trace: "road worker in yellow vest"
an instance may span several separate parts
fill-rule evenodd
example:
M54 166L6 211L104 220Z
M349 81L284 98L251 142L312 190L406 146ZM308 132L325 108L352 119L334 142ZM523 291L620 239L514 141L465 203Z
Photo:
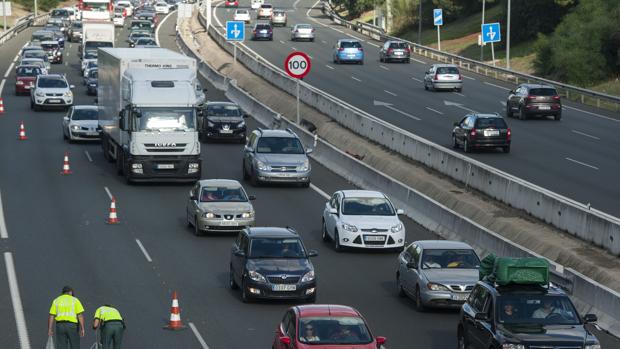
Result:
M53 336L55 333L55 349L80 349L80 337L84 337L85 333L83 313L84 309L80 301L74 295L73 289L69 286L65 286L62 290L62 294L53 301L49 312L48 323L48 336ZM54 329L54 322L55 324L55 332Z
M123 319L119 311L110 305L106 304L97 309L94 316L93 327L94 331L100 328L102 349L120 349L125 326Z

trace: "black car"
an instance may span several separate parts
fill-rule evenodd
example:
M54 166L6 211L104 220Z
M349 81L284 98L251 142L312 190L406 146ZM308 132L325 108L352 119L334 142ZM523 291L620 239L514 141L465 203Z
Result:
M316 280L314 268L309 258L317 255L316 251L307 251L298 233L293 228L263 227L251 227L241 231L232 247L229 278L229 284L232 289L241 288L241 297L244 303L254 299L299 299L314 303L316 296Z
M246 125L244 119L247 115L243 113L239 106L233 103L227 102L207 102L203 108L201 117L198 120L200 140L219 139L225 139L236 140L245 144L246 134Z
M454 149L462 146L466 154L476 148L502 148L505 153L509 153L511 144L511 131L503 118L498 114L468 114L459 122L455 122L452 134L452 141Z
M273 30L271 25L267 23L258 23L256 24L255 24L252 30L252 40L261 40L265 39L271 41L273 40Z
M555 88L549 85L533 84L520 84L516 90L511 90L507 98L506 107L506 117L513 117L516 112L520 119L524 120L531 116L553 116L556 121L561 120L562 112L562 107L561 98Z
M98 69L91 69L88 73L87 77L85 79L85 83L87 90L87 94L90 95L97 95L98 79Z
M593 314L587 314L582 318L578 313L570 299L562 290L550 284L546 286L534 285L515 285L497 286L487 281L479 281L462 307L457 331L458 341L458 348L482 349L495 348L600 348L597 338L585 327L585 323L596 322L598 318Z

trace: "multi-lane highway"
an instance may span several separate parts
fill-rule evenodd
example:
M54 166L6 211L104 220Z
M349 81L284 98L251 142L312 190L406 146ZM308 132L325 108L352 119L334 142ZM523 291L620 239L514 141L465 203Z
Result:
M312 72L303 80L367 112L443 146L450 147L452 123L459 120L469 111L505 113L505 102L508 91L512 86L471 73L464 72L464 87L462 93L425 91L421 81L432 61L414 55L411 64L391 63L379 63L378 56L380 43L333 23L320 12L321 2L314 0L301 0L295 1L273 0L274 8L287 9L288 27L274 29L274 40L257 42L247 40L244 44L277 66L283 66L283 57L294 49L308 52L313 59ZM620 206L617 199L620 195L620 187L609 184L614 182L620 169L620 140L617 136L620 126L620 115L575 104L565 102L562 121L531 119L526 121L506 119L512 131L513 146L510 155L496 151L482 151L469 156L538 185L616 216L620 216ZM333 47L337 39L358 38L364 42L365 65L338 65L333 63ZM309 23L315 27L315 42L291 42L290 27L297 23ZM234 9L224 9L221 4L215 9L216 23L232 20ZM376 104L375 102L391 103L391 109ZM250 37L251 29L246 26L246 38ZM239 6L246 7L250 5L242 1ZM256 21L253 14L252 25ZM405 113L397 113L394 108Z
M99 144L65 143L60 128L63 112L31 112L27 98L13 95L14 72L11 65L19 50L29 38L30 29L3 45L0 54L0 74L6 73L2 95L7 113L0 115L0 196L2 204L0 226L7 224L0 245L4 255L0 262L0 329L0 348L42 348L47 338L46 319L51 301L66 283L73 286L84 305L89 323L96 308L103 303L112 303L120 309L127 321L124 348L204 348L198 336L211 348L270 348L275 327L290 303L276 302L242 303L238 293L227 288L229 252L233 237L229 235L195 237L185 223L185 202L190 186L164 184L128 185L103 158ZM353 305L365 315L375 334L388 336L388 348L450 348L456 346L457 313L447 311L415 312L412 301L397 297L394 280L396 254L359 252L337 253L320 239L320 217L325 199L318 190L282 187L252 187L245 183L248 193L256 195L257 224L264 226L292 226L298 229L308 247L319 250L319 256L314 260L318 279L318 302ZM229 178L241 180L241 144L205 144L203 148L204 178ZM87 96L81 82L76 44L68 44L65 50L66 64L52 66L51 73L65 73L75 86L75 104L93 104L93 97ZM327 193L352 186L317 163L313 163L313 184ZM172 290L178 291L183 320L190 328L180 332L170 332L162 329L169 317ZM162 46L174 49L174 15L160 25L159 37ZM409 220L405 220L408 241L436 237ZM121 225L105 225L110 200L109 194L116 197ZM60 175L64 151L69 151L72 175ZM209 100L223 100L223 95L205 82ZM18 141L17 132L20 120L25 122L28 141ZM620 341L601 335L605 348L620 347ZM25 330L30 346L20 346L18 329ZM90 347L95 338L90 330L81 347ZM117 29L119 46L123 44L127 31ZM18 285L5 281L14 271ZM14 261L15 269L5 261L8 257ZM16 323L14 313L26 321ZM18 291L22 302L16 304ZM250 121L250 128L258 126Z

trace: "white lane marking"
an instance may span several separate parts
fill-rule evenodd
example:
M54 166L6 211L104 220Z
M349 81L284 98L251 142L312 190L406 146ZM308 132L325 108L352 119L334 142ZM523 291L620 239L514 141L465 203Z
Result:
M296 9L297 9L297 4L298 4L300 0L296 0L293 5L293 8Z
M435 109L429 107L425 107L425 108L438 114L443 115L444 113Z
M374 107L375 106L383 106L391 110L396 112L413 119L419 121L422 119L415 116L400 110L396 108L390 103L383 102L375 100L373 102Z
M426 64L427 63L423 61L418 59L412 58L410 58L411 60L422 64Z
M385 70L388 70L389 72L389 68L383 65L379 65L379 67Z
M424 82L422 80L414 77L412 77L410 78L418 82Z
M65 62L65 66L68 66L68 62Z
M16 63L12 62L7 70L4 75L4 79L5 77L6 79L12 70L15 64Z
M461 74L464 78L471 80L477 80L475 78L471 77Z
M597 140L600 140L600 138L586 133L575 130L571 130L571 132L587 137Z
M362 82L362 80L357 78L353 76L351 76L352 79L358 81L358 82Z
M112 194L108 188L109 187L104 187L104 189L109 197L111 201L113 199L113 195Z
M565 108L577 111L583 113L591 115L597 117L609 120L609 121L620 122L620 119L616 119L602 115L587 111L572 107L568 106L563 106L563 108Z
M149 263L153 261L152 260L149 254L139 239L135 239L136 242L140 249L144 255L146 259Z
M572 162L591 168L595 170L599 170L599 168L595 166L579 161L568 157L565 158L565 159Z
M326 65L326 67L332 70L334 70L334 67L332 67L328 65Z
M10 252L5 252L4 257L7 271L7 275L16 324L21 349L31 349L30 341L28 336L26 322L21 299L12 253Z
M3 211L3 207L2 203L1 194L0 195L0 238L3 239L8 239L8 229L7 231L5 220Z
M498 88L508 91L510 91L510 89L505 87L494 84L488 82L484 82L484 84Z
M209 349L209 348L205 341L198 331L194 324L191 322L188 323L188 324L198 341L203 349Z
M324 44L327 44L327 41L323 40L320 41Z
M282 44L286 44L283 40L280 40L278 41Z
M346 34L344 31L337 29L333 27L331 27L329 28L335 31L339 32L343 34Z
M17 62L18 58L19 60L19 55L16 55L13 61L13 62Z
M2 79L2 81L0 83L0 94L1 96L6 80L6 79Z
M371 42L368 42L366 43L370 45L378 48L382 46L375 44Z
M156 31L155 32L155 39L158 46L161 46L159 40L159 31L161 27L162 27L164 23L172 14L176 12L176 10L171 12L162 19L157 27Z
M324 191L315 185L311 183L310 184L310 188L312 189L320 195L326 199L330 199L330 195L329 195Z
M92 158L88 151L86 149L84 152L89 161L89 162L93 162Z
M465 95L461 93L457 92L454 92L452 93L460 96L465 97Z
M398 95L394 93L387 90L384 90L384 92L393 96L397 96Z
M366 41L364 40L363 39L358 37L351 34L347 34L348 36L358 40L362 42Z
M69 44L69 48L72 48L72 44Z
M501 103L503 107L504 105L504 108L507 104L506 101L499 101L500 105Z
M294 47L290 47L292 48L292 50L296 51L298 50Z

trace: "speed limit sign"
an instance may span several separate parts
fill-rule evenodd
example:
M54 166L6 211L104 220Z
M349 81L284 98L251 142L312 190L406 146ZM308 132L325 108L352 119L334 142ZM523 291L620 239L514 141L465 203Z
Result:
M309 73L311 68L311 63L310 58L306 53L296 51L289 54L285 60L285 69L288 75L294 78L301 79Z

